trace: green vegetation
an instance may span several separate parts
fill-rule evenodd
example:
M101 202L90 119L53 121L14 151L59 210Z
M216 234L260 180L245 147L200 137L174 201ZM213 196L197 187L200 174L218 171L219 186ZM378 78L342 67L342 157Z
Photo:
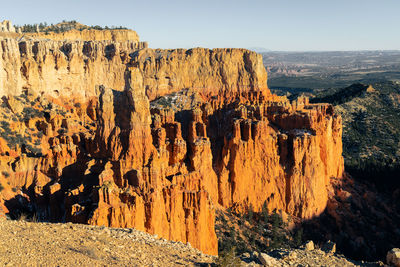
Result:
M237 257L236 256L236 249L237 248L233 247L229 249L229 250L221 252L216 261L216 266L220 267L224 267L233 266L231 267L241 266L241 260Z
M368 86L360 84L356 84L346 88L332 92L332 90L327 90L321 93L310 102L327 102L336 105L336 111L343 117L343 144L345 164L345 169L355 177L372 181L380 188L393 189L400 185L400 180L398 174L400 171L400 85L393 82L379 82L371 84L374 89L370 92L365 91Z
M22 135L21 134L11 130L10 128L10 124L6 121L0 121L0 129L1 127L0 135L7 143L10 146L8 147L15 148L17 145L24 149L26 153L32 153L35 155L40 155L41 153L41 149L37 147L38 145L36 142L34 145L30 144L32 140L31 136L26 134Z
M125 27L119 26L115 26L107 27L109 26L102 27L98 25L92 26L88 26L81 24L74 20L70 21L63 20L62 22L54 25L55 24L50 24L50 25L46 22L35 24L27 24L20 26L16 26L16 28L20 28L23 33L30 33L39 31L40 32L50 33L51 32L59 33L64 32L75 29L81 31L86 29L91 30L89 29L99 30L128 29Z
M11 101L13 106L18 107L23 110L15 112L17 113L11 112L5 101L1 104L0 121L0 137L5 140L10 148L15 149L17 146L21 148L22 152L34 157L42 156L41 143L41 139L44 133L40 131L32 124L29 129L26 126L24 131L20 131L15 125L11 126L15 122L23 123L27 126L30 121L35 118L40 118L44 119L45 115L52 111L48 108L53 108L53 105L43 105L38 101L33 101L33 97L26 94L20 94L22 95L12 97L15 98ZM57 107L53 110L59 114L66 113L61 108Z
M360 97L361 95L367 91L368 85L357 83L343 89L341 89L332 94L333 93L319 97L316 97L310 100L311 103L330 103L334 105L339 105L347 102L352 100L352 99L356 97Z
M303 229L301 228L297 230L294 236L294 244L295 246L299 246L303 244Z
M268 82L269 87L279 94L286 94L288 91L290 94L305 93L315 93L319 90L329 89L330 91L340 88L344 88L352 84L359 83L371 84L376 82L400 80L399 63L400 65L400 51L328 51L326 52L268 52L262 53L264 63L267 69L269 75Z
M42 117L44 116L43 112L40 111L34 108L30 107L24 107L23 112L23 119L24 121L28 121L30 119L37 117Z
M39 222L39 219L36 213L30 213L22 212L17 215L16 220L20 221L33 222Z
M270 214L267 213L268 211L266 204L264 204L261 212L254 212L252 208L249 208L248 212L244 214L237 214L233 212L229 212L221 214L217 217L216 230L218 238L219 248L220 255L230 255L233 249L238 255L246 252L252 253L254 251L268 251L279 248L297 247L302 243L303 233L301 229L296 230L292 232L287 229L287 225L283 220L280 214L275 211Z
M261 219L262 219L264 223L268 223L269 217L269 213L268 209L267 204L268 203L264 202L262 208L261 215Z
M343 217L346 224L338 229L336 220L328 211L313 220L303 223L304 235L316 243L324 242L327 236L336 242L340 251L355 259L382 260L390 248L396 246L399 240L398 232L393 231L399 223L399 212L400 164L400 51L360 51L358 52L297 52L293 53L273 52L264 54L264 61L269 73L268 84L274 93L285 95L292 100L303 94L309 97L311 102L327 102L335 105L335 112L341 115L343 122L343 152L346 172L356 179L355 184L344 185L345 190L352 193L351 197L345 199L335 198L340 202L336 211L339 216L350 213L356 215ZM294 236L294 243L301 243L303 233L300 229ZM354 240L355 235L361 237L363 241L361 244ZM371 198L362 192L373 192ZM373 89L368 89L367 85L372 85Z
M400 181L398 173L400 173L400 85L398 82L386 81L375 82L368 84L356 83L350 86L344 88L314 89L308 89L280 88L277 92L282 95L288 95L288 99L294 99L301 94L309 95L311 103L319 103L321 102L333 104L337 113L341 115L343 119L343 154L345 162L345 168L348 173L357 178L374 182L380 189L395 189L400 185ZM304 79L320 79L322 74L297 79L286 77L297 81ZM308 83L299 85L313 87L310 81ZM334 83L331 83L332 88L338 85ZM368 85L372 85L372 89L368 90ZM386 77L383 73L381 77Z
M247 217L248 221L252 222L251 221L253 220L254 214L254 209L251 203L250 204L248 210Z
M163 96L152 102L152 106L160 106L164 108L171 108L173 103L172 104L172 100L171 98L167 96Z

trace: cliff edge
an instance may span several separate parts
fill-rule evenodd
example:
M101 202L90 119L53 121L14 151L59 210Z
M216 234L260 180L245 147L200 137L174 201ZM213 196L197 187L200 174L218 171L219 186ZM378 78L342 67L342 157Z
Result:
M244 49L196 49L155 50L130 37L112 40L64 40L65 34L49 40L21 40L5 38L0 40L0 93L3 97L0 112L2 126L1 139L0 180L3 190L0 194L0 207L12 217L28 210L44 220L77 222L116 227L133 227L172 240L187 242L206 253L217 255L217 239L214 228L215 210L229 208L242 213L251 208L259 212L263 206L303 219L310 219L322 213L326 207L332 190L331 179L341 177L343 173L342 142L342 121L329 104L310 104L305 97L292 101L271 94L267 86L267 75L260 55Z

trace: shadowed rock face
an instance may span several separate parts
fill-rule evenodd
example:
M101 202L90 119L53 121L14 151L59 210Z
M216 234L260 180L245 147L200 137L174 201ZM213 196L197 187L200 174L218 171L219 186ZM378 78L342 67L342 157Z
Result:
M341 118L335 115L332 106L323 104L309 104L307 98L290 102L285 98L272 95L267 87L267 75L260 55L243 49L230 49L152 50L135 41L114 42L28 41L18 43L14 40L3 39L0 48L0 82L4 95L4 109L23 112L12 95L25 91L28 96L34 91L40 93L33 98L44 117L30 118L15 123L12 130L26 124L28 133L43 133L40 142L41 154L27 153L24 149L0 139L1 164L0 171L7 171L9 177L1 177L0 182L6 186L0 197L0 203L5 212L12 214L22 205L33 208L42 218L120 227L133 227L173 240L187 242L209 254L217 254L217 238L214 230L215 208L233 208L240 212L246 211L250 205L258 212L265 202L270 210L277 209L297 217L308 219L321 214L327 205L331 177L341 177L343 172ZM44 103L53 103L53 112L44 109ZM172 101L190 101L177 108ZM64 114L57 114L54 107L60 107Z

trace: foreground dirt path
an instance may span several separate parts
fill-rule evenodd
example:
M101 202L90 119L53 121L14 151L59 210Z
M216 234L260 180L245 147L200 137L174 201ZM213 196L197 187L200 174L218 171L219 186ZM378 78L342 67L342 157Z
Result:
M211 256L205 255L193 248L178 242L172 242L161 239L143 232L132 229L118 229L75 224L68 223L64 224L38 223L0 219L0 266L199 266L206 265L214 260Z

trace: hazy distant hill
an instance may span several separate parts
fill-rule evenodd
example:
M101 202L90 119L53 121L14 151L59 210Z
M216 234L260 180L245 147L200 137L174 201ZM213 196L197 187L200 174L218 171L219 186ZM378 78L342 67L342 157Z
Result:
M269 86L272 88L296 88L313 89L342 88L358 82L370 83L387 80L392 81L400 81L400 51L336 51L331 52L269 52L263 53L263 59L269 75Z
M268 49L263 47L250 47L247 49L254 51L258 53L266 53L272 51Z

